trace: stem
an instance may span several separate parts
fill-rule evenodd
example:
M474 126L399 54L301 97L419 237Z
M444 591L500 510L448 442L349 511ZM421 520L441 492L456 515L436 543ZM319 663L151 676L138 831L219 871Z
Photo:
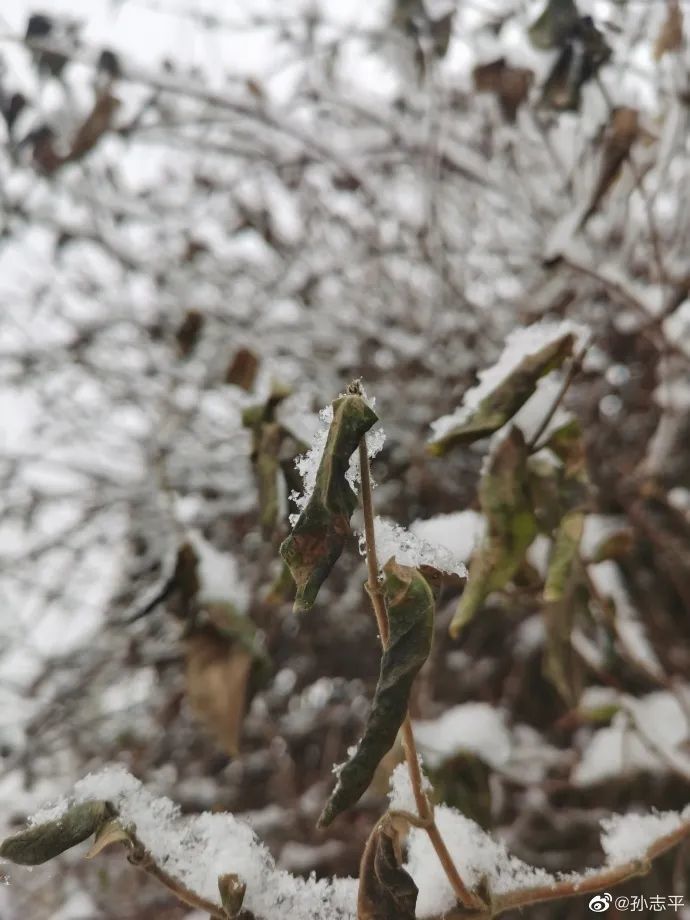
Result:
M586 341L577 354L573 357L568 370L558 391L553 401L544 417L527 445L530 453L536 450L539 441L547 428L581 366L591 341Z
M410 717L408 711L402 726L403 745L415 801L419 817L434 848L458 901L465 907L475 909L484 907L483 902L466 887L436 825L432 808L423 789L423 782ZM376 548L372 494L368 455L365 438L361 438L359 447L361 492L366 542L366 557L368 573L367 589L376 618L382 647L385 651L389 640L389 625L378 575L378 562Z

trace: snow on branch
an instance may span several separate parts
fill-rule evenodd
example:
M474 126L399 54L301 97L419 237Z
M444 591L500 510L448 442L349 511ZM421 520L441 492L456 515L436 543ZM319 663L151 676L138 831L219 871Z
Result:
M240 905L258 920L355 920L358 881L351 879L302 879L276 867L274 859L249 826L227 813L206 813L186 818L171 800L154 796L135 778L118 765L90 775L77 783L72 796L32 817L29 829L5 841L0 851L5 858L24 864L42 862L96 832L96 842L88 855L95 856L108 844L129 842L133 862L145 868L187 903L201 905L215 917L239 916ZM490 895L490 907L475 916L489 917L532 903L595 892L647 871L652 860L690 835L690 805L681 812L616 815L602 821L602 846L607 858L605 866L579 873L553 875L511 856L506 847L454 808L438 805L434 815L454 861L471 888L482 886ZM432 920L460 917L452 889L426 833L419 826L411 826L406 868L418 888L415 916ZM393 773L390 800L393 815L406 815L414 803L409 774L402 764ZM96 804L108 821L84 828L84 805ZM223 891L223 880L232 880L232 890L241 892L236 911L229 913ZM69 843L55 848L55 843L78 811L81 829L72 829ZM41 859L26 858L31 846L41 849ZM38 841L42 828L50 840Z

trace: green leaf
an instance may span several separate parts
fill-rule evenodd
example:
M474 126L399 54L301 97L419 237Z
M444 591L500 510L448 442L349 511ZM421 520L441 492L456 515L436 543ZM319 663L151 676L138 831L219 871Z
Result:
M296 611L311 609L319 590L341 553L350 530L350 518L357 504L357 498L346 478L350 459L361 439L377 420L377 416L361 396L347 394L333 402L333 417L318 471L313 493L297 521L292 533L282 544L280 551L294 578L297 588L294 607Z
M412 878L402 867L400 832L393 817L386 814L375 826L366 844L360 865L357 916L358 920L414 920L418 890Z
M548 0L542 12L528 30L529 38L534 46L543 50L547 50L559 47L572 32L579 19L579 12L573 0Z
M479 491L480 503L488 524L487 534L481 546L471 560L468 581L450 626L450 635L456 639L462 629L474 616L487 596L493 591L503 588L519 569L526 552L537 532L537 523L526 491L527 449L522 433L513 427L491 456L480 483Z
M336 786L325 806L319 821L319 826L327 826L343 811L356 803L369 785L380 761L393 745L407 712L409 696L414 679L430 653L433 635L434 609L433 595L427 582L417 569L397 564L393 559L384 566L383 592L388 614L390 632L389 641L382 658L379 678L370 712L363 735L355 752L340 770Z
M544 589L544 599L547 603L559 601L564 597L568 588L568 582L577 558L584 525L584 514L580 511L572 511L564 516L557 531L548 566Z
M508 422L534 392L540 378L563 363L572 352L575 340L573 332L563 332L560 336L523 358L476 406L466 409L459 418L457 423L439 437L429 442L428 451L435 456L443 455L454 445L471 443L496 431Z
M113 815L111 805L103 801L90 801L70 807L59 819L37 825L5 839L0 846L0 857L21 865L40 865L82 842L98 831L101 825Z

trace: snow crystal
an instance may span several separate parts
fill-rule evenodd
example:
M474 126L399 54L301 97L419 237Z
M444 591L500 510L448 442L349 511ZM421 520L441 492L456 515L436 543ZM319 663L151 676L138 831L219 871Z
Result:
M468 574L464 563L443 546L435 545L421 538L393 521L377 516L374 523L377 552L381 564L385 564L393 556L399 564L415 567L427 565L440 571L464 577ZM360 549L364 553L366 546L364 535L360 533Z
M667 811L641 815L637 814L615 815L601 821L602 831L601 842L609 865L619 865L643 857L652 843L676 830L684 823L690 820L690 805L681 812Z
M511 740L504 714L487 703L469 702L451 708L435 720L414 722L415 735L422 754L432 768L436 768L449 758L461 752L474 753L492 767L497 768L504 766L511 757Z
M473 510L466 510L445 514L440 514L428 519L417 519L411 524L409 529L412 535L423 541L437 546L446 550L459 560L468 560L484 536L485 528L485 520L482 514Z
M123 823L135 825L137 835L159 867L197 894L215 903L219 902L217 882L219 875L236 872L247 885L244 906L263 920L284 920L285 915L297 920L354 920L357 882L351 879L320 880L295 878L286 871L278 869L271 855L249 826L228 813L205 813L191 817L183 817L178 806L168 799L155 797L135 778L120 767L111 767L95 774L90 774L75 785L73 797L35 815L32 820L33 825L60 817L71 804L92 800L109 800L118 811Z
M567 320L559 323L543 322L515 330L508 336L505 347L495 364L479 373L479 383L465 393L462 404L455 411L432 422L432 442L443 438L459 425L463 424L484 399L504 381L516 368L524 358L539 351L565 334L572 333L576 340L576 349L583 342L587 332L583 326Z

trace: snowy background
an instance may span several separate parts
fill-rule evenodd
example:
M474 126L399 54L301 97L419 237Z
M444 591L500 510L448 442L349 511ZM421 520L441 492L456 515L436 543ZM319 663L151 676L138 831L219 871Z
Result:
M380 812L399 753L394 751L363 805L327 835L313 829L336 764L361 733L379 664L356 539L309 617L298 621L279 582L278 544L286 532L290 478L279 487L279 525L261 531L253 437L242 416L281 386L290 390L277 407L282 468L289 471L320 429L318 411L361 375L386 429L374 465L379 544L460 576L487 532L476 494L488 441L432 459L426 446L470 407L509 371L517 352L502 353L510 333L540 321L576 323L592 340L563 406L583 425L591 485L582 548L590 591L588 615L567 639L584 671L578 700L564 701L543 670L547 633L540 591L551 543L542 533L506 591L492 594L458 642L446 635L460 587L453 581L441 593L434 658L419 680L413 706L422 754L444 801L495 834L515 856L552 874L602 863L599 821L611 812L683 808L689 800L690 380L688 51L677 6L664 0L580 0L612 52L568 111L558 111L545 89L563 50L538 48L528 33L545 4L523 0L462 0L458 3L184 2L121 0L32 4L10 0L0 9L0 564L0 832L13 830L92 771L118 764L189 813L229 810L251 824L280 867L299 876L356 876L363 843ZM92 865L74 853L31 873L1 864L0 915L3 919L182 918L190 913L114 855ZM232 611L233 637L219 651L184 633L179 583L150 612L188 542L200 560L199 602ZM545 377L517 420L528 441L564 379L559 370ZM684 893L681 849L630 892ZM621 143L614 116L621 108L636 113L622 168L598 197L599 180ZM430 875L418 909L433 913L445 893ZM580 901L532 910L535 917L585 915ZM24 41L31 14L50 16L49 33ZM225 709L208 704L217 680L234 688ZM622 534L620 552L597 559L604 538ZM98 100L113 100L113 111L98 124ZM413 841L410 866L429 866Z

